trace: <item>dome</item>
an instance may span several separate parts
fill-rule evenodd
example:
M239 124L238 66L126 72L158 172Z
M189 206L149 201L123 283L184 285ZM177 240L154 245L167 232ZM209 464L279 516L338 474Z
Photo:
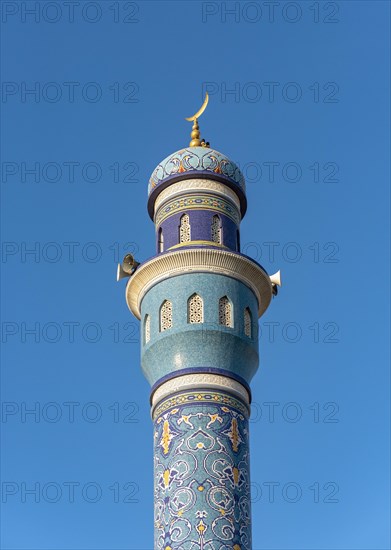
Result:
M182 179L200 177L216 179L226 184L238 193L241 201L245 201L245 182L243 174L237 165L225 155L213 149L205 147L188 147L175 152L171 154L158 164L150 178L148 187L149 203L149 212L153 211L153 203L158 193L170 184Z

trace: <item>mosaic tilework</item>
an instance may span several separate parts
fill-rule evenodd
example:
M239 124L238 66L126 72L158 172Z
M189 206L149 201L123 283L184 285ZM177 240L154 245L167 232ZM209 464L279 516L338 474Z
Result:
M173 153L160 162L151 175L148 188L148 214L155 221L157 255L141 264L128 280L126 291L127 304L136 317L143 320L143 337L141 341L141 360L143 373L151 386L151 402L154 433L154 550L251 550L251 500L249 462L249 414L251 395L249 384L259 365L257 318L262 315L272 299L273 289L269 276L259 264L240 253L240 222L246 213L247 203L244 177L238 166L225 155L207 147L188 147Z
M196 194L194 195L187 195L183 197L177 198L168 202L159 209L155 218L155 225L158 226L169 216L173 214L184 210L201 209L207 209L223 213L230 217L236 224L240 224L240 218L238 210L228 201L222 198L206 194Z
M250 480L249 473L248 425L247 410L241 401L223 392L205 391L178 394L158 405L154 415L155 478L154 482L155 522L155 550L245 550L251 550Z
M150 314L150 341L144 344L145 338L141 339L141 365L147 380L153 385L159 380L173 372L187 368L208 367L229 371L243 378L249 383L257 370L259 361L257 335L255 331L251 340L244 334L243 313L247 306L253 313L253 319L257 318L258 303L255 295L248 286L232 278L216 273L188 273L166 278L154 286L146 293L141 305L141 319ZM219 323L219 299L226 296L232 305L230 313L225 319L233 326ZM170 301L170 328L161 331L161 307L165 300ZM257 323L253 323L256 332Z
M184 405L198 403L215 404L232 407L245 416L248 416L248 409L242 402L228 393L220 392L194 391L190 392L177 393L173 396L159 404L154 411L153 418L155 420L161 415L168 411L169 409Z
M225 176L244 190L245 184L243 175L239 168L236 164L223 154L213 149L201 147L192 147L179 150L165 158L155 169L151 176L148 189L149 195L157 185L170 176L191 172L204 171Z
M229 217L223 213L219 212L215 214L212 209L204 208L187 209L186 207L185 211L174 213L163 220L160 226L157 226L156 238L159 239L159 230L161 229L164 236L164 249L165 251L176 245L180 244L180 231L181 217L186 213L189 217L191 242L200 240L212 242L212 224L214 215L218 215L221 228L221 244L234 251L237 251L237 237L238 225Z

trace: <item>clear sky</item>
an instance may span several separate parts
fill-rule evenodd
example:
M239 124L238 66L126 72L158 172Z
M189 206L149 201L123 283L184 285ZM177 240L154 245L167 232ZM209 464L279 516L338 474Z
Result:
M281 268L284 287L260 322L260 369L254 379L251 445L254 549L370 550L390 549L389 527L388 222L389 194L389 2L124 2L2 1L2 270L3 444L6 448L2 464L2 548L25 550L153 550L152 429L149 413L149 389L139 366L139 325L126 308L123 282L115 282L116 262L131 250L141 262L154 254L154 227L146 212L147 181L154 168L166 155L188 144L190 124L183 120L199 108L206 88L210 94L210 105L200 121L202 134L216 148L240 164L247 179L248 213L242 224L242 249L272 273Z

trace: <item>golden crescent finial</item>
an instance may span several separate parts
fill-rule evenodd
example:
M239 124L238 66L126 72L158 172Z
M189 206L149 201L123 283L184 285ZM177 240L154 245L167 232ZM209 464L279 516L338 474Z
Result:
M205 139L200 140L200 132L198 123L198 119L203 113L208 105L209 97L208 93L206 92L204 101L201 107L196 114L191 117L184 119L188 121L193 122L193 125L191 135L191 140L189 146L192 147L200 147L198 146L206 147L210 147L209 143L204 140Z
M203 113L208 105L209 97L208 93L206 92L205 98L203 103L201 107L197 113L191 117L187 118L185 118L185 120L190 121L194 121L200 117Z

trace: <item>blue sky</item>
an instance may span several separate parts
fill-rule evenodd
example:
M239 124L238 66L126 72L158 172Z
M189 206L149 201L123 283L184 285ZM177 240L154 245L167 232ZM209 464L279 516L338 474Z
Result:
M283 289L260 322L260 369L253 382L253 415L251 427L254 550L269 549L356 550L389 549L389 387L388 354L389 322L388 218L389 206L389 4L385 2L279 2L272 13L268 2L79 2L2 2L2 373L2 446L2 548L12 550L153 550L152 429L149 414L149 389L139 366L139 327L126 308L123 283L115 283L116 262L131 250L141 262L154 254L154 228L146 213L147 181L156 164L170 153L188 144L190 125L183 118L196 112L207 88L211 101L200 122L203 137L242 166L247 181L248 211L241 230L242 251L258 259L270 273L282 269Z

